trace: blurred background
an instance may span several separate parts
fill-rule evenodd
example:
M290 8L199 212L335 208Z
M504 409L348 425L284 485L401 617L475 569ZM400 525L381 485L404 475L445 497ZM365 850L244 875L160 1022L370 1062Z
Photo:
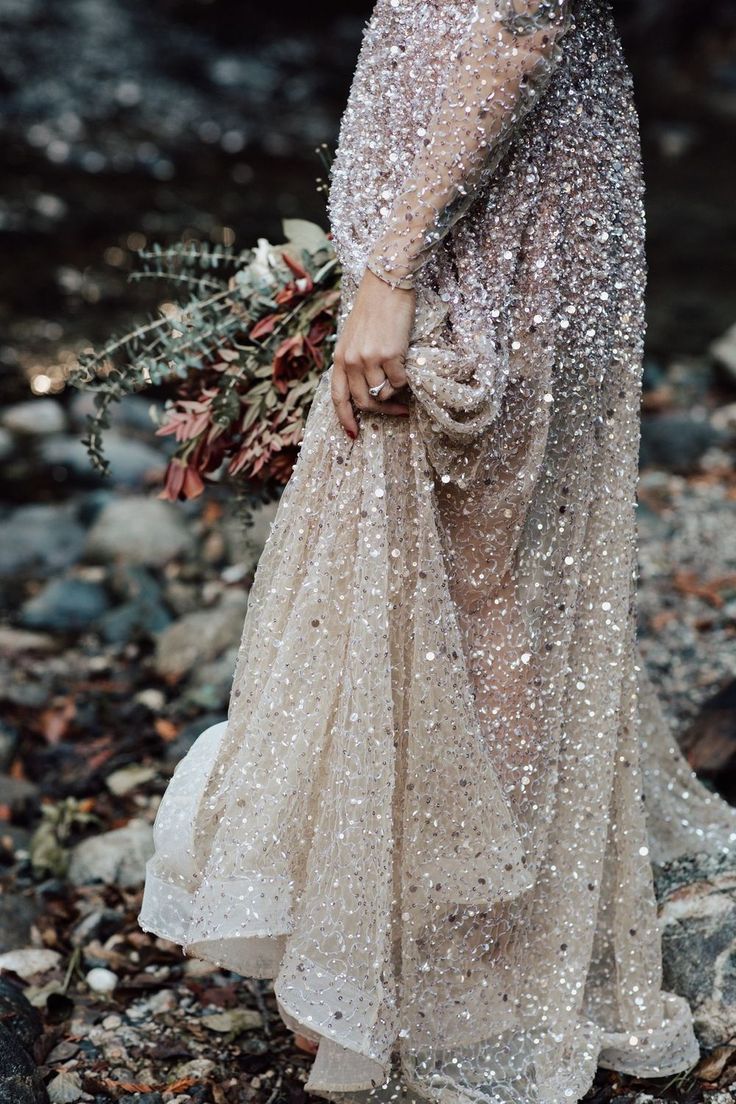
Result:
M66 384L79 352L161 305L157 287L127 282L137 248L192 239L246 248L262 236L279 242L281 218L307 218L326 225L317 146L333 147L369 4L358 0L323 0L317 10L286 0L271 7L217 0L0 0L0 460L3 470L0 510L0 1104L37 1101L214 1102L301 1100L308 1059L295 1050L279 1023L268 986L211 970L137 930L135 919L157 801L175 765L203 728L224 718L248 590L273 507L262 508L246 526L223 487L187 504L158 500L169 440L154 437L147 398L125 399L108 437L111 479L93 472L80 439L91 398ZM647 182L649 284L640 488L640 629L644 654L689 760L714 787L736 801L736 4L728 0L622 0L614 5L636 84ZM720 1064L675 1088L684 1099L701 1099L705 1088L732 1083L731 1049ZM601 1073L597 1096L635 1096L636 1086Z

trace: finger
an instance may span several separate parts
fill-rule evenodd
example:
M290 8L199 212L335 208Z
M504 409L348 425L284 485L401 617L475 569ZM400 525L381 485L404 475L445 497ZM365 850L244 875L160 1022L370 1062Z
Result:
M358 434L358 425L352 405L350 389L346 372L339 363L333 363L331 378L331 396L338 419L348 435L354 440Z
M382 369L385 375L388 379L394 393L402 388L407 386L408 380L405 363L405 359L402 355L382 361Z
M392 389L380 362L363 362L363 375L369 387L374 387L381 386L381 390L377 396L369 396L382 402L393 394Z
M380 403L369 395L367 382L363 373L353 372L348 372L348 382L353 401L360 411L388 414L398 416L407 416L410 409L404 403L394 402Z

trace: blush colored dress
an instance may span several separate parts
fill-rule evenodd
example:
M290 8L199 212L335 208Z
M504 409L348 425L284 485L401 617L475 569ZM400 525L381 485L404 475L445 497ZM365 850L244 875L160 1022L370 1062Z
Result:
M298 463L282 498L252 587L227 720L203 733L177 769L158 810L140 923L198 955L245 975L271 978L286 1024L320 1043L306 1090L339 1101L414 1099L447 1104L574 1104L590 1087L597 1064L641 1076L669 1075L693 1065L699 1054L685 1000L664 991L652 866L689 852L726 852L736 841L736 814L697 782L669 736L636 649L636 487L645 269L638 133L628 74L605 0L379 0L368 25L342 126L330 200L331 227L344 273L343 320L366 266L392 284L416 287L418 309L406 363L412 396L408 419L363 414L359 439L350 442L336 419L325 374L312 406Z

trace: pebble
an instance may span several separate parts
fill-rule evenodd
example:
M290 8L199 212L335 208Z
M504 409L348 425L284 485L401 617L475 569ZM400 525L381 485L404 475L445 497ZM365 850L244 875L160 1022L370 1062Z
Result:
M76 845L71 854L68 876L71 884L78 886L97 881L123 888L132 888L143 884L146 863L153 853L153 837L151 824L137 818L131 820L124 827L94 836Z
M228 649L238 645L242 632L248 595L239 591L227 592L217 606L196 611L181 618L157 637L155 664L158 674L168 677L180 676L215 659Z
M69 505L29 504L15 509L3 521L3 539L0 545L0 576L9 577L19 572L27 573L31 571L43 575L65 569L76 562L82 554L85 541L85 530L78 520L74 507Z
M12 971L25 980L29 979L54 968L60 964L61 956L58 952L45 948L28 947L15 950L0 955L0 970Z
M2 416L2 424L10 431L15 433L36 436L44 436L62 431L66 428L67 420L63 409L59 403L52 399L40 398L21 402L8 407Z
M20 616L21 624L27 628L54 630L62 632L83 630L93 626L109 607L110 603L105 587L98 583L76 578L64 578L51 581L40 592L22 606Z
M50 1081L47 1088L50 1104L73 1104L83 1098L83 1090L79 1074L73 1071L62 1071Z
M89 559L110 562L162 566L176 557L190 551L193 546L193 535L175 506L157 499L143 496L130 496L110 501L102 510L87 536L86 555Z
M114 991L117 986L119 980L117 975L112 971L103 967L95 967L86 974L86 981L90 989L99 993L110 993Z

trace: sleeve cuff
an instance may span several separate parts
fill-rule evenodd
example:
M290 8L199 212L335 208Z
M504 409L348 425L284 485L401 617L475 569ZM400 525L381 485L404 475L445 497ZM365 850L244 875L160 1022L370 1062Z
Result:
M390 286L396 288L410 290L415 287L414 276L408 275L398 278L394 278L373 261L366 264L366 269Z

